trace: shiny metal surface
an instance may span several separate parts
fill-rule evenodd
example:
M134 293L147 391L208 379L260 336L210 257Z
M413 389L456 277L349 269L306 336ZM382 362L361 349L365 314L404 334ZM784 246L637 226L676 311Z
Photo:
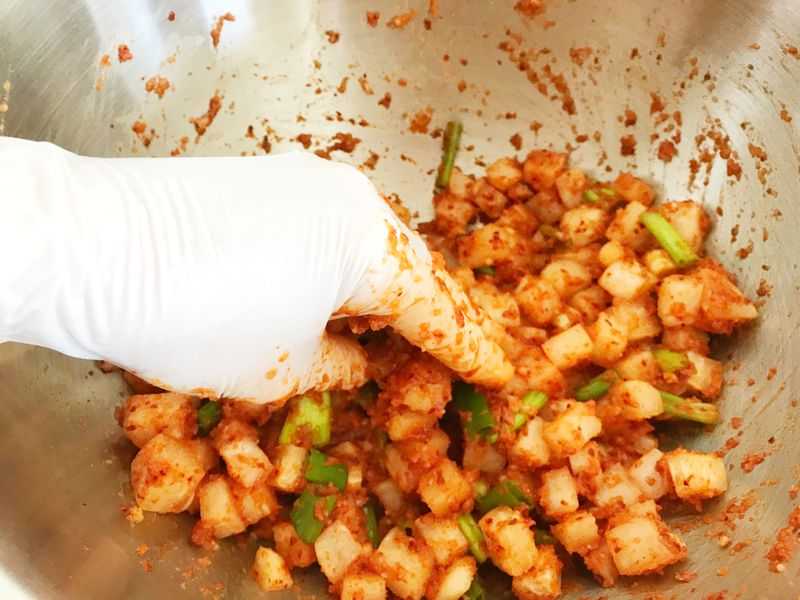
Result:
M724 423L708 434L694 430L677 435L688 445L712 451L734 436L741 444L727 453L731 486L726 498L707 507L711 525L685 513L672 520L686 525L690 560L662 577L626 584L622 590L601 591L583 574L567 597L645 598L657 591L674 598L700 598L725 590L728 598L795 598L800 592L800 559L789 563L782 574L769 573L764 556L793 505L788 489L800 479L797 410L792 403L800 387L800 315L797 310L800 207L797 202L800 146L800 61L783 47L800 43L800 6L793 0L713 0L705 1L552 0L545 15L527 21L511 8L514 2L442 0L429 32L423 25L428 1L300 0L143 0L111 3L98 0L6 0L0 4L0 82L11 81L3 119L7 135L50 140L75 151L95 155L168 155L187 136L186 154L229 154L264 151L257 146L267 134L274 152L297 147L296 135L310 132L323 148L338 131L350 131L363 141L352 156L334 152L336 158L362 164L372 150L381 157L372 176L379 186L426 214L440 142L408 131L409 115L431 106L434 129L456 114L465 122L465 145L475 147L458 159L465 168L513 151L508 138L519 131L526 147L575 145L572 162L598 174L605 168L631 168L655 182L666 197L701 199L716 216L712 252L735 270L748 294L765 293L759 324L717 350L732 358L723 403ZM38 349L7 345L0 347L0 587L4 598L134 598L261 597L246 573L253 553L227 541L206 566L196 560L207 554L188 545L189 519L150 516L133 528L119 510L131 502L126 471L134 451L119 432L112 414L125 389L116 376L101 375L94 366ZM551 50L530 59L541 76L546 64L563 77L576 103L576 115L566 115L552 82L543 96L497 46L517 33L526 49ZM707 178L702 172L689 190L690 160L699 156L695 139L715 118L742 166L741 181L726 175L726 160L717 155ZM651 92L663 96L667 112L682 111L682 135L676 159L667 164L656 158L658 143L649 140L659 114L650 114ZM198 143L189 118L203 114L214 91L224 96L224 109ZM718 522L728 502L752 492L756 502L732 528ZM225 24L218 50L211 47L209 32L213 19L229 10L237 19ZM145 92L145 80L160 73L174 86L161 99ZM385 20L412 7L420 13L405 30L386 29ZM130 130L134 120L144 120L157 136L146 149ZM748 475L739 467L744 455L768 451L767 460ZM620 136L633 133L639 143L634 157L620 156ZM324 591L317 574L298 576L303 593ZM581 67L570 60L570 48L591 47L592 55ZM627 129L618 118L627 106L638 112L638 124ZM764 148L768 157L759 179L759 163L748 150L748 143ZM381 25L373 29L364 22L366 9L382 11ZM120 65L115 48L128 43L135 59ZM676 583L675 571L697 571L691 583ZM712 534L722 531L733 541L722 549ZM357 80L365 74L374 94L365 93ZM393 98L389 109L377 104L387 90ZM735 252L753 242L751 254L741 260ZM328 42L328 29L342 34L337 44ZM350 80L345 93L335 89L346 75ZM729 422L736 415L745 421L738 431ZM111 55L111 67L99 66L104 53ZM302 597L293 592L271 596L277 599ZM537 135L529 125L542 123Z

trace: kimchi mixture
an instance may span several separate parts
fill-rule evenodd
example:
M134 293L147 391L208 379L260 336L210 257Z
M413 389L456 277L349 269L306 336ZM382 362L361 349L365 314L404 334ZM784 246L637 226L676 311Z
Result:
M611 181L598 181L568 163L566 154L534 149L525 159L500 158L481 174L467 175L454 166L461 126L453 123L445 130L445 152L434 198L435 219L419 227L432 250L441 252L474 305L485 313L484 332L501 346L515 367L514 378L498 391L462 383L448 369L389 330L361 332L359 339L369 356L369 383L357 391L302 395L281 406L207 400L163 392L131 395L117 414L125 435L140 449L130 468L136 503L146 512L195 514L192 542L211 549L222 539L250 532L260 540L252 571L259 586L268 592L292 587L294 570L318 565L335 596L350 600L486 598L480 574L492 565L509 576L514 595L523 600L556 599L561 593L563 563L583 564L605 588L624 578L660 572L687 557L687 547L661 516L663 503L685 502L695 507L727 491L726 466L720 456L683 449L661 450L657 435L676 427L694 427L698 434L718 421L723 364L709 355L709 335L726 334L757 317L756 307L738 289L733 277L703 251L711 220L701 205L691 201L657 201L650 185L626 172Z

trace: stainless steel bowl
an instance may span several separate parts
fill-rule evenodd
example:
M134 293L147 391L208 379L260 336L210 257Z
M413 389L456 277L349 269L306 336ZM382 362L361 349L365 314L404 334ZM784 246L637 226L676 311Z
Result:
M676 431L681 442L706 451L721 448L730 437L740 444L726 454L732 484L726 498L707 506L708 524L689 514L674 516L691 550L688 562L658 578L622 584L624 589L604 592L579 573L571 597L644 598L658 591L667 597L702 598L725 589L728 598L794 599L799 594L800 561L789 562L781 575L769 571L765 555L791 510L790 487L798 482L798 427L794 396L800 389L800 313L797 309L800 206L797 202L800 104L800 61L790 46L799 42L800 6L794 0L709 0L705 1L551 0L545 14L529 20L512 9L514 1L439 0L439 14L426 29L428 0L272 0L145 0L112 3L99 0L6 0L0 4L0 82L10 80L10 91L0 90L0 119L7 135L49 140L81 153L93 155L169 155L187 137L185 155L261 153L265 134L274 153L299 146L294 137L307 132L324 148L336 132L349 131L362 140L354 154L333 153L336 159L362 164L373 151L381 157L372 175L377 184L426 216L440 141L408 130L413 113L432 107L431 131L456 114L465 122L465 150L458 160L466 170L514 150L508 140L518 132L525 147L573 147L572 162L596 173L629 168L655 182L664 198L702 200L715 216L712 253L734 269L750 296L762 295L762 316L755 326L716 348L730 363L722 406L725 422L713 431ZM253 553L226 542L206 566L203 552L188 545L189 519L150 516L131 527L119 510L131 502L127 470L134 451L118 430L112 414L125 389L118 377L101 375L93 365L30 347L0 345L0 582L3 598L193 598L224 593L231 598L261 597L246 572ZM224 109L198 143L189 119L204 113L215 90L224 96ZM677 156L668 164L657 157L659 143L681 130ZM163 99L145 92L145 80L160 73L173 84ZM217 51L208 34L213 20L229 10L237 19L225 25ZM509 41L527 51L528 73L520 71L500 44ZM413 7L419 15L403 30L387 29L384 21ZM325 589L320 577L311 571L298 577L304 594ZM755 501L742 517L721 518L732 499ZM130 129L136 119L156 134L147 149ZM747 474L739 465L752 452L768 452L765 462ZM620 156L620 137L633 134L638 142L633 156ZM717 137L718 145L693 179L692 164ZM667 119L651 111L651 92L665 100ZM559 80L569 88L576 114L564 110ZM116 46L127 43L135 58L120 65ZM366 10L381 10L380 26L372 29L365 21ZM675 571L697 571L697 578L687 584L674 581ZM628 128L620 118L626 106L637 113L637 124ZM732 164L741 166L741 178L728 174L727 144ZM340 33L338 43L329 42L326 30ZM346 91L336 91L344 77L350 77ZM743 419L740 430L730 425L733 416ZM378 103L390 91L391 107ZM292 592L274 598L296 598L303 594ZM530 80L544 82L544 94ZM731 540L721 548L720 533Z

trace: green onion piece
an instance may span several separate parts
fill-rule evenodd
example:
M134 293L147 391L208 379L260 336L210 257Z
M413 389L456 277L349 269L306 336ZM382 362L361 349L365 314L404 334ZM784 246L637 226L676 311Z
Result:
M490 431L484 435L484 439L490 444L496 444L499 438L499 434L494 430L492 430Z
M373 404L380 390L378 384L374 381L369 381L360 388L355 398L355 402L360 406L365 409Z
M346 466L342 464L326 464L327 457L324 453L312 448L310 452L305 474L306 480L312 483L323 484L331 484L341 491L345 491L348 477L348 470Z
M613 189L606 187L600 188L600 193L608 197L616 197L616 193Z
M522 505L532 506L533 502L514 481L509 480L505 480L496 485L485 494L476 499L476 506L481 513L485 513L499 506L508 506L512 508Z
M640 221L657 240L661 246L665 249L675 263L680 267L686 267L690 266L698 260L698 257L692 249L669 222L659 213L649 211L643 213L640 217Z
M577 389L575 393L575 398L579 401L585 401L602 397L607 393L611 386L611 384L602 376L598 376L583 386Z
M530 391L523 396L522 401L522 407L525 412L529 414L538 412L548 401L548 396L544 392L538 391Z
M466 593L461 600L487 600L488 596L480 583L477 577L475 577L472 582L470 587Z
M206 400L197 412L197 421L198 435L205 438L216 426L222 418L223 413L221 403L211 400Z
M530 391L524 395L521 401L521 411L514 415L513 427L513 431L517 431L523 427L527 422L530 416L534 415L548 402L548 396L544 392L538 391Z
M482 480L477 480L473 485L474 497L478 498L485 495L489 490L488 484Z
M457 522L462 533L468 541L468 545L471 552L475 558L480 564L487 560L487 555L484 546L484 538L482 533L471 514L466 513L459 516Z
M453 396L455 408L462 412L469 413L469 417L465 424L465 429L471 437L481 436L487 439L491 437L494 432L495 420L489 408L486 397L475 390L474 386L459 381L453 385Z
M535 543L538 545L542 545L555 544L556 540L547 529L536 528L534 532L535 536Z
M436 183L437 188L447 188L450 181L457 153L459 149L461 137L463 132L463 126L460 122L454 121L448 122L444 133L443 146L443 156Z
M367 537L375 549L380 545L380 539L376 511L372 501L368 501L363 507L362 509L364 513L367 533Z
M685 368L689 364L687 356L685 353L677 352L666 349L655 349L653 354L657 363L661 370L670 373Z
M521 489L517 483L511 480L506 480L505 484L507 488L519 502L523 503L530 506L533 505L533 500Z
M528 416L521 412L514 415L513 427L513 431L517 431L527 424L528 420Z
M675 418L711 425L718 423L720 419L719 411L715 405L699 401L689 400L670 393L661 391L660 393L662 400L665 414Z
M331 514L334 509L336 505L338 500L336 496L331 495L324 498L324 509L326 516Z
M311 435L311 441L314 446L323 446L330 441L331 431L331 396L329 392L323 392L318 399L307 394L294 400L280 434L279 439L279 444L290 444L300 442L300 437L304 428L309 428Z
M495 268L492 266L482 266L474 269L475 274L493 277L495 276L496 272Z
M305 542L312 545L323 531L323 523L316 518L315 511L315 507L321 499L308 491L304 491L296 500L293 505L290 515L292 523L300 538ZM328 501L326 498L326 509Z
M586 190L583 194L583 200L590 203L597 203L600 199L599 195L596 191L592 190Z

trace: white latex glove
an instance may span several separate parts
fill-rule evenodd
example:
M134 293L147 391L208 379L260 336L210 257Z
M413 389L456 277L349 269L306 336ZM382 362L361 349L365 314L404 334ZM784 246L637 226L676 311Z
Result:
M436 266L422 240L397 219L367 179L354 168L301 153L253 158L110 159L80 157L49 144L0 137L0 340L24 342L49 347L71 356L110 361L165 389L213 397L227 397L259 402L276 401L310 389L351 388L364 383L366 358L358 344L324 332L331 316L382 315L401 334L442 361L469 381L499 386L512 376L512 368L499 347L482 334L481 316L445 271Z

